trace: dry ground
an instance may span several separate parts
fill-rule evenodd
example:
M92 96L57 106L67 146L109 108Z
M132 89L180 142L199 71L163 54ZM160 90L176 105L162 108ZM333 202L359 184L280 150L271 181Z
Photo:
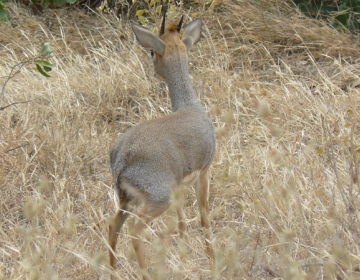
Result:
M218 271L211 273L206 257L194 191L190 188L185 188L186 240L177 239L176 214L171 210L146 230L147 243L146 250L151 275L157 279L360 279L359 219L360 197L359 169L360 147L360 97L358 72L360 51L358 37L330 29L326 24L304 17L284 1L258 1L254 3L225 0L214 13L202 8L189 12L178 10L171 17L178 19L181 13L187 14L186 23L194 11L204 20L204 38L190 52L192 82L199 97L213 120L217 131L217 152L211 172L212 176L210 202ZM102 17L78 11L46 11L45 16L35 17L19 6L11 6L12 21L0 25L0 78L3 86L13 66L37 55L41 42L49 42L56 53L51 61L56 67L49 78L43 78L30 63L8 82L0 102L0 107L17 102L30 101L8 107L0 112L0 279L105 279L109 278L107 247L108 221L117 208L117 197L113 189L109 165L109 149L116 136L138 122L171 113L170 103L165 86L155 79L149 57L137 44L128 23L118 21L109 15ZM118 245L117 274L120 279L138 279L138 268L125 224Z

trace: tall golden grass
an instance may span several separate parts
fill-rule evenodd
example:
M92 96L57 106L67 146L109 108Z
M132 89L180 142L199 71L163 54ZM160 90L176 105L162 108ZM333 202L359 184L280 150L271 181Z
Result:
M329 28L325 23L306 18L286 1L237 1L223 0L214 13L201 7L190 12L179 9L172 17L177 20L184 13L188 23L194 11L204 20L203 39L190 52L190 65L194 88L216 126L218 146L212 170L210 205L218 270L212 273L207 261L194 192L190 187L185 189L186 240L178 240L176 212L171 210L146 230L146 252L151 276L158 279L360 279L359 219L360 195L360 98L358 73L360 52L358 37ZM117 209L118 200L112 185L109 163L109 149L117 135L139 122L172 113L165 85L154 78L151 60L136 42L127 22L119 22L110 15L102 16L71 10L46 11L45 16L33 16L21 7L14 5L9 8L13 20L0 25L0 79L3 86L14 65L37 55L41 42L49 42L55 53L51 61L56 67L49 78L42 77L32 64L28 64L7 83L0 107L19 102L0 111L0 279L107 279L110 274L107 251L108 221ZM116 275L121 279L138 279L139 271L125 224L118 243Z

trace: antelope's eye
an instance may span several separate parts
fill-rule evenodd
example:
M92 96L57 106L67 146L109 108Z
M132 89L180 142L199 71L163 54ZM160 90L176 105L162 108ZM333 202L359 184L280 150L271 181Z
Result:
M150 51L151 57L154 57L154 51L152 50Z

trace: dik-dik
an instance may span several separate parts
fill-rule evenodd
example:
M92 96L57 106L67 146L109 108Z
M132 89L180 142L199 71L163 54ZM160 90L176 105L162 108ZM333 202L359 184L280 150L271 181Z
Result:
M159 37L140 25L133 24L132 29L139 43L145 48L151 50L156 75L166 81L169 91L173 114L143 122L133 127L119 137L111 148L110 157L112 173L120 201L120 207L109 227L110 265L114 270L115 264L115 252L117 239L120 230L128 216L132 216L133 221L129 224L132 235L132 242L141 271L144 279L148 279L143 251L143 245L139 236L142 229L151 221L169 208L171 201L172 193L185 185L193 185L195 189L201 217L201 224L204 228L205 243L210 264L214 265L214 254L212 244L212 236L209 218L208 193L209 189L208 176L208 171L214 156L216 143L214 125L195 95L189 75L187 53L201 38L202 19L197 19L188 24L181 34L182 18L178 24L170 24L165 29L165 15L164 15ZM184 217L181 204L177 208L180 237L185 229ZM136 201L143 201L144 205L140 211L130 214L133 208L128 206Z

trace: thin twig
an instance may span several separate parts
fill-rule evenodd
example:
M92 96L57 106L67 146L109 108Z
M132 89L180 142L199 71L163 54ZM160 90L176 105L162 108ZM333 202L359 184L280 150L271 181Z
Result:
M34 100L26 100L28 101L15 102L5 106L1 107L0 106L0 111L1 111L11 106L19 104L28 103Z
M28 146L30 144L23 144L25 145L20 145L10 149L4 152L7 153L8 153L22 147Z
M16 75L18 74L24 65L34 60L35 59L29 59L29 60L21 62L13 66L9 75L8 77L7 75L7 79L4 84L2 88L2 90L0 96L0 100L1 100L4 94L7 83ZM18 68L14 73L14 71L17 66Z

